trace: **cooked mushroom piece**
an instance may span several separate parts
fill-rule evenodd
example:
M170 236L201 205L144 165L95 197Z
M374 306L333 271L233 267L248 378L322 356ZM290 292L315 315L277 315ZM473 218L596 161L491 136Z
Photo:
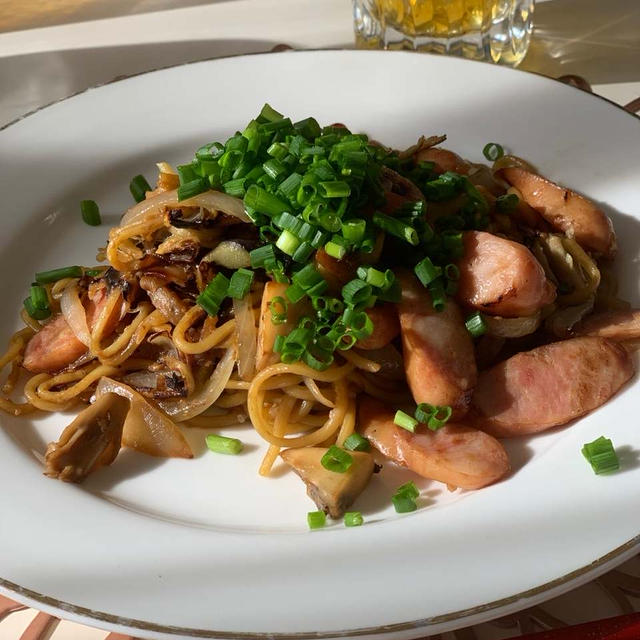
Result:
M129 409L129 400L113 393L106 393L85 409L64 429L59 440L48 445L45 455L45 475L69 482L78 482L100 467L110 465L115 459L121 447L123 428Z
M328 470L322 466L321 461L328 449L319 447L289 448L280 454L282 458L306 484L309 497L315 502L319 509L324 511L335 519L341 518L347 509L355 500L365 488L374 470L374 463L373 458L369 453L352 451L348 453L354 458L351 466L344 474Z
M163 279L150 275L145 275L140 278L140 285L147 293L152 303L165 317L170 322L175 325L189 309L190 305L182 300L177 293L164 284Z

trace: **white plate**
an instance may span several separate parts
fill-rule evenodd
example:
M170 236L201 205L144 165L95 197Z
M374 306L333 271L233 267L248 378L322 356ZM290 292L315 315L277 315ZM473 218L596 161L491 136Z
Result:
M410 638L461 626L529 605L591 578L634 553L640 532L639 405L636 380L605 406L571 427L508 445L516 471L508 480L480 491L450 494L436 483L423 483L422 509L410 515L396 515L389 506L392 490L408 476L385 468L356 505L365 513L366 526L347 530L340 524L309 533L305 513L313 507L293 474L271 479L258 478L256 469L264 447L249 427L236 430L251 445L241 458L205 454L201 433L192 432L197 459L162 461L125 451L117 462L78 487L43 478L38 458L68 419L57 414L37 421L3 419L0 434L0 590L32 605L80 621L151 637L282 637L387 636ZM640 144L638 120L600 99L540 77L456 59L386 52L307 52L232 58L162 70L94 89L36 113L0 132L3 215L1 222L4 313L0 319L0 335L7 337L16 326L16 313L34 271L75 263L91 263L108 230L129 203L128 179L140 171L152 179L155 161L185 162L202 142L223 140L255 115L265 101L296 119L313 114L322 123L341 122L401 149L422 134L448 133L448 146L478 162L485 142L497 141L539 166L544 174L588 194L610 212L619 235L624 294L638 305ZM579 453L582 445L605 433L621 449L624 471L597 478ZM79 220L78 201L95 198L105 214L104 226L90 229Z

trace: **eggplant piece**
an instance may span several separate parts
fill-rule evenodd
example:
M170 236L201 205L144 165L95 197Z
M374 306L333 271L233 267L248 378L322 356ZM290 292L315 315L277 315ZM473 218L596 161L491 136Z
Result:
M372 456L365 452L350 451L349 454L353 460L351 467L344 473L330 471L322 466L321 461L328 449L320 447L304 447L287 449L279 454L282 458L307 485L307 493L320 509L335 519L341 518L347 509L362 492L368 483L374 470L374 461Z

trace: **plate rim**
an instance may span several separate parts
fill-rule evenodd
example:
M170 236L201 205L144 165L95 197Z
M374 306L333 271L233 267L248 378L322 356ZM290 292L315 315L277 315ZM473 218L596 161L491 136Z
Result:
M69 603L21 586L0 576L0 591L29 603L36 603L54 614L64 612L83 624L100 622L120 631L144 631L155 634L168 634L172 637L199 638L233 640L297 640L379 636L413 631L412 638L439 625L459 621L458 629L470 623L477 624L511 612L515 612L544 601L548 592L553 591L549 599L587 582L587 578L594 578L617 566L640 550L640 533L592 562L547 582L509 596L471 607L435 616L397 623L320 632L260 632L220 631L161 624L112 614ZM439 54L405 51L363 50L342 47L336 48L293 49L224 55L162 66L135 73L118 75L110 80L94 84L35 108L0 126L1 132L46 109L96 89L154 73L200 64L224 60L282 54L303 56L319 53L371 55L420 56L435 60L444 58ZM530 75L550 82L562 84L570 89L603 101L636 120L640 120L640 113L630 112L621 105L605 97L579 88L538 72L505 67L482 61L454 58L467 65L473 63L486 65L506 71Z

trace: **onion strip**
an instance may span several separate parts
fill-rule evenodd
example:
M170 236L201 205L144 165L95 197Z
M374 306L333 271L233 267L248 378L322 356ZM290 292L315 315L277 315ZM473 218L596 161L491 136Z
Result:
M246 223L252 222L244 210L244 205L242 200L217 191L208 191L182 201L178 200L177 189L159 193L138 203L126 211L120 223L120 228L140 221L149 214L160 212L164 207L176 205L183 207L201 207L210 211L219 211L237 218Z
M89 347L91 343L91 337L87 322L86 312L80 300L77 284L74 283L64 289L60 299L60 305L61 311L67 323L78 340L82 342L85 346Z
M254 376L257 346L257 333L253 311L251 304L251 300L248 295L241 299L233 299L233 306L236 325L236 330L238 350L238 371L240 378L246 381L251 381Z

